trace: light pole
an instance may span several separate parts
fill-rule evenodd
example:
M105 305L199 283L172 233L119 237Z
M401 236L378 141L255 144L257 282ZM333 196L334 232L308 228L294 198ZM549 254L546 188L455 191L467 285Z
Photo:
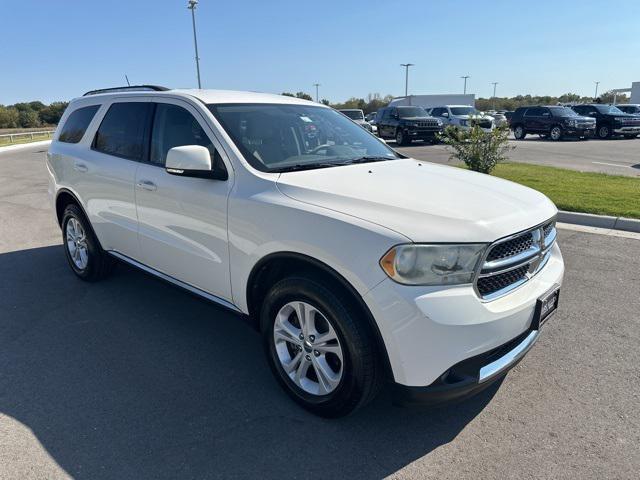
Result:
M196 31L195 12L196 7L198 3L198 0L188 0L188 9L190 9L192 14L193 33L194 37L195 57L197 73L198 87L200 89L202 88L201 85L199 62L198 48Z
M496 92L496 87L499 82L492 82L493 88L493 107L492 105L493 110L495 110L495 106Z
M600 82L599 81L595 81L595 93L594 100L597 100L598 96L598 87Z
M316 103L319 103L319 86L321 86L321 84L317 83L312 84L315 86L316 92Z
M405 97L408 96L408 77L409 67L414 66L414 64L408 63L406 64L401 64L402 67L405 67Z
M464 79L464 88L463 93L466 94L467 79L471 77L468 75L464 75L466 76L461 76L460 78Z

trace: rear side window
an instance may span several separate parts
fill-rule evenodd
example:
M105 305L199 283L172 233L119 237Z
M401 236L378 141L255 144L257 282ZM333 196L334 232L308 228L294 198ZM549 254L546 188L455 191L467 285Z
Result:
M95 115L100 106L101 105L93 105L91 106L83 107L76 110L71 113L63 126L60 134L58 140L65 143L78 143L84 135L88 126Z
M526 110L525 116L529 116L527 117L534 116L542 116L543 110L542 108L534 107L535 108L530 108Z
M130 102L126 103L113 103L107 112L96 134L93 148L101 152L133 160L142 160L144 153L144 139L152 104L144 102Z
M166 104L157 104L153 125L151 141L151 152L150 157L151 163L162 166L165 165L166 157L169 150L174 147L188 145L198 145L203 146L209 149L212 159L214 159L215 149L212 143L196 119L185 109L176 105Z

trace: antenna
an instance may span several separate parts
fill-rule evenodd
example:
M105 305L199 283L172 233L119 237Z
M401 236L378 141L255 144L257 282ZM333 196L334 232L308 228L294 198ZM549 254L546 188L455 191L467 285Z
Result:
M130 83L127 75L125 73L125 78L128 86L130 86Z

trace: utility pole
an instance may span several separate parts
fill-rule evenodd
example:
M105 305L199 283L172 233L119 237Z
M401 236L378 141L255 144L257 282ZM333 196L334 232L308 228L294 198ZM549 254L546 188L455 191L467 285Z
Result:
M595 81L595 93L594 100L597 100L598 96L598 87L600 82L599 81Z
M405 97L408 96L408 77L409 67L414 66L414 64L408 63L406 64L401 64L402 67L405 67Z
M493 100L492 105L493 110L495 110L495 106L496 92L496 87L499 82L492 82L493 88Z
M195 55L196 67L197 71L198 89L201 89L201 82L199 62L198 48L196 31L195 12L196 7L198 3L198 0L188 0L188 9L190 9L192 14L193 33L194 39Z
M316 103L319 103L319 86L321 86L321 84L317 83L312 84L315 86L316 92Z
M464 75L466 76L461 76L460 78L464 79L464 88L463 93L466 94L467 80L467 79L471 77L468 75Z

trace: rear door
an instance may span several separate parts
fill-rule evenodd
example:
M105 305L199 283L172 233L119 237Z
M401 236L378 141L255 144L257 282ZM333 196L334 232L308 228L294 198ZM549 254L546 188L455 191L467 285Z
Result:
M219 142L199 111L185 100L164 99L154 101L155 109L152 122L149 161L139 166L136 176L136 198L139 227L139 240L144 264L173 278L223 299L231 301L228 240L227 235L227 207L228 197L233 181L233 173ZM166 156L170 148L184 145L200 145L209 148L212 161L222 165L228 171L229 179L225 181L202 178L184 177L168 174L165 169Z
M533 107L527 109L524 114L523 119L526 131L531 132L539 132L541 129L541 120L542 109L537 107Z
M125 100L116 98L106 103L101 111L106 112L102 118L95 120L100 122L90 146L83 158L75 161L74 168L78 173L77 190L85 206L86 212L104 250L113 250L132 258L139 258L139 247L137 235L138 225L136 214L134 187L135 174L139 163L146 154L146 140L150 117L150 104L148 99L143 97L135 98L130 97Z

